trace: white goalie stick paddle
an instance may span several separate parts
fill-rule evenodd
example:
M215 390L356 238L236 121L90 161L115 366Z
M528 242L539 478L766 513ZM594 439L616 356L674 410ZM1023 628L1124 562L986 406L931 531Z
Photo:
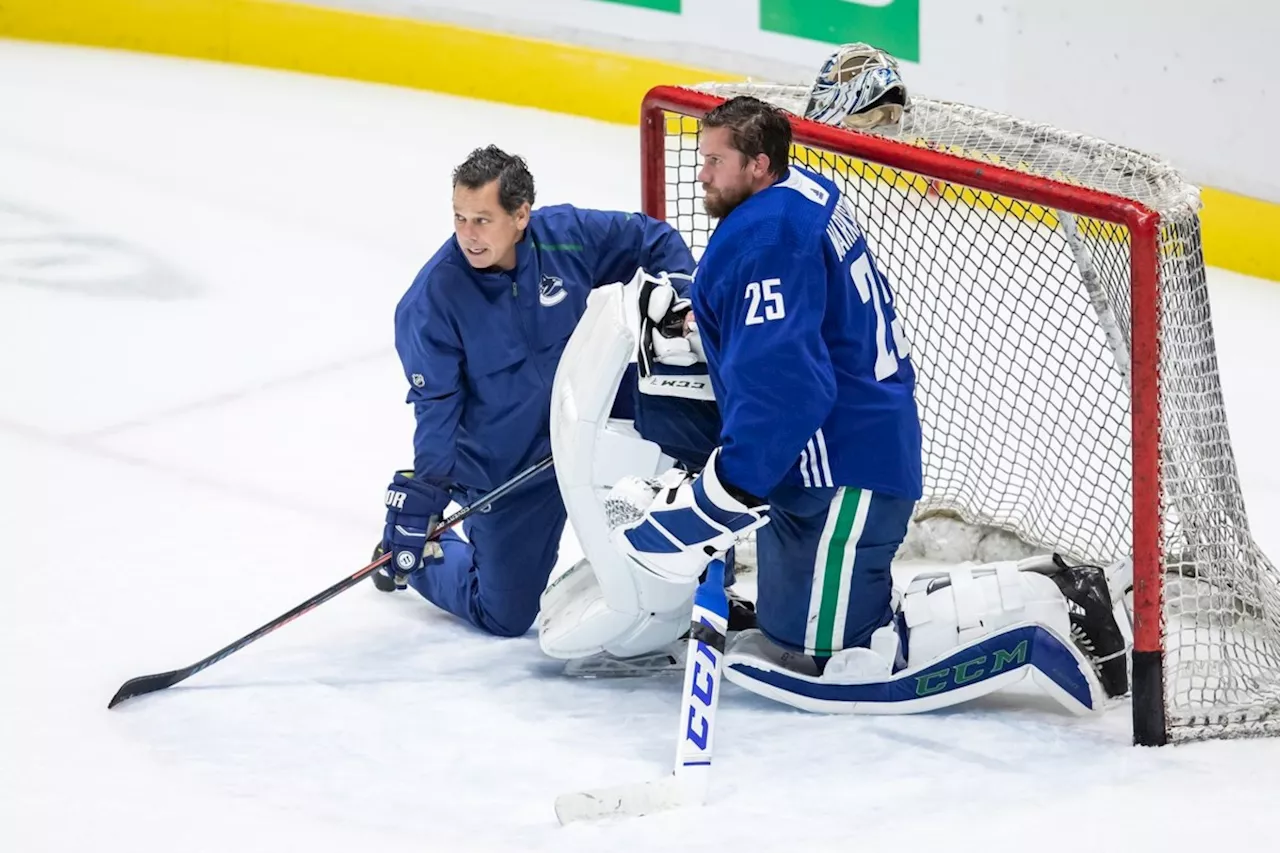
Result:
M728 615L728 602L724 587L724 562L716 558L709 565L704 579L695 593L688 644L674 768L670 775L658 780L619 785L587 791L562 794L555 800L555 811L560 824L617 816L641 816L670 809L704 804L709 789L715 715L721 683Z

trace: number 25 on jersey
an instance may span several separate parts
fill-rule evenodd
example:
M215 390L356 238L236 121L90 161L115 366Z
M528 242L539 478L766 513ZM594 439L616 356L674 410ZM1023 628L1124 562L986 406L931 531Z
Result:
M785 306L782 293L779 289L781 282L779 278L769 278L759 282L751 282L746 286L745 299L749 301L745 325L757 325L785 317Z

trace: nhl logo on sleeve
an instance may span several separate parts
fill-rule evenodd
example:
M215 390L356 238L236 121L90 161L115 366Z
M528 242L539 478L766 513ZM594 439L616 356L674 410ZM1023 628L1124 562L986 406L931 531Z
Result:
M411 382L414 387L419 388L423 388L425 385L425 377L419 373L414 373L411 377Z

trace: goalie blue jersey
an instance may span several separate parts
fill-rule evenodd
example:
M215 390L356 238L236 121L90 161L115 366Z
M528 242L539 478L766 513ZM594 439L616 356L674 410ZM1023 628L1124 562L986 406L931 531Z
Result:
M853 486L911 500L921 496L921 429L914 397L915 375L889 283L871 256L854 207L828 179L793 166L782 180L746 199L719 223L696 270L692 298L722 419L720 475L734 485L762 498L782 484L816 487Z

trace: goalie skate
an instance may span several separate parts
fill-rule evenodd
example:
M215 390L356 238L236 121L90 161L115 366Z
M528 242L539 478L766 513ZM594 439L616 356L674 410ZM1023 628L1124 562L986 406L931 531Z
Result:
M1113 594L1107 576L1102 567L1090 565L1071 566L1059 555L1054 555L1054 564L1061 570L1050 575L1068 602L1072 640L1090 662L1107 696L1111 698L1122 696L1129 690L1127 655L1130 643L1122 627L1122 620L1117 615L1124 592L1122 578L1110 578L1120 587Z
M605 652L567 661L563 671L566 676L585 678L615 678L644 677L682 671L684 667L687 640L681 639L663 648L644 654L628 657L618 657Z
M564 667L563 674L570 677L591 678L611 678L644 677L682 671L685 664L688 634L678 640L652 652L628 657L620 657L602 652L582 658L569 660ZM739 632L756 628L757 620L754 603L730 590L726 590L728 605L728 637L731 641Z

